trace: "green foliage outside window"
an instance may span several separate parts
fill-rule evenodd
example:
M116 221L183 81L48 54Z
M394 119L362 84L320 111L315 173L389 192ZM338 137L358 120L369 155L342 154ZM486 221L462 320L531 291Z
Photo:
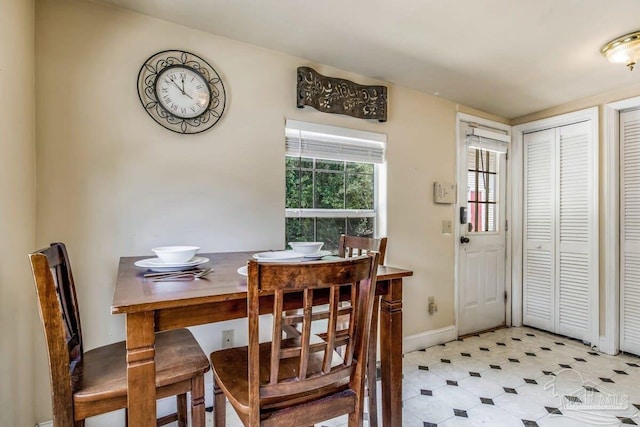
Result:
M342 209L374 210L374 164L304 158L286 157L286 209ZM373 237L374 231L374 217L356 218L338 217L286 218L286 241L325 241L324 249L335 251L338 245L339 236L343 233L362 236Z

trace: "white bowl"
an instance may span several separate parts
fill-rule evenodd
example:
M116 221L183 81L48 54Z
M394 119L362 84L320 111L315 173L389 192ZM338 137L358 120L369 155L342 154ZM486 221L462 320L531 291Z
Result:
M303 261L305 254L289 250L284 251L272 251L253 254L253 258L261 262L282 262L287 263Z
M200 248L195 246L166 246L162 247L158 247L151 249L156 255L161 260L166 263L185 263L191 260L195 255Z
M324 243L322 242L289 242L289 244L293 250L299 253L302 253L306 255L312 255L317 253L322 247Z

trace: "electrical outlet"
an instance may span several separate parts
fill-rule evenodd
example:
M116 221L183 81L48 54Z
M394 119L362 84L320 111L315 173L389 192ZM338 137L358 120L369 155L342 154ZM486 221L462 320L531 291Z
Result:
M231 330L226 330L222 331L222 347L220 348L225 349L230 348L234 346L233 342L234 340L234 331L233 329Z
M428 297L428 310L429 314L433 315L436 311L437 313L437 304L435 304L435 299L432 295L431 297Z

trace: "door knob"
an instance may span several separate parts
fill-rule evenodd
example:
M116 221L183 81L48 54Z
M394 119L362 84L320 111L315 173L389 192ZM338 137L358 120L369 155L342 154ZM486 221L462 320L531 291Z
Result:
M469 238L465 236L461 236L460 238L460 242L463 244L469 243L470 241L470 239Z

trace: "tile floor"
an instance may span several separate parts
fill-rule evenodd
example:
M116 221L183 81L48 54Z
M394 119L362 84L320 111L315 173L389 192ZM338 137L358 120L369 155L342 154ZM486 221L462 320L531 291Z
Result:
M601 426L640 425L640 358L629 355L608 356L595 351L578 341L529 328L506 328L405 354L403 364L403 425L414 427L451 426L564 426ZM318 426L339 427L346 426L346 417L341 417L323 423ZM227 426L241 426L233 409L227 408Z

